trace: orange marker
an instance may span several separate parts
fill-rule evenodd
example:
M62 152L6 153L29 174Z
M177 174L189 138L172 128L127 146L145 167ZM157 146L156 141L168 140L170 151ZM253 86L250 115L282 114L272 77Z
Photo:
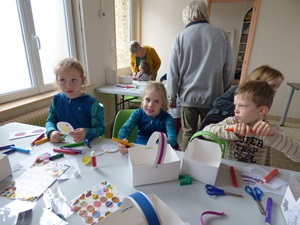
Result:
M278 169L276 168L274 169L267 174L262 180L263 183L265 183L275 175L278 173Z
M130 147L135 146L133 144L119 139L114 137L112 137L112 140L119 143L123 144Z
M225 128L226 131L230 132L234 132L234 130L231 126L230 128ZM250 130L250 133L256 134L255 133L253 130Z
M49 138L43 138L43 139L35 141L34 145L35 144L36 145L40 145L41 144L49 141Z

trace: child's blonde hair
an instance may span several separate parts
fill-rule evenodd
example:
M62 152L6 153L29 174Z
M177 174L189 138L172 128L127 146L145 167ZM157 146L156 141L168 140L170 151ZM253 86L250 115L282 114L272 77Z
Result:
M257 107L266 106L270 109L272 104L275 93L269 84L265 81L253 80L254 81L249 81L239 86L235 92L235 96L238 95L244 96L245 95L250 98L251 101L255 103Z
M168 108L168 103L167 92L164 85L161 83L154 81L149 81L146 86L143 93L142 98L143 100L147 91L154 91L160 94L160 95L162 99L162 110L167 111L168 111L169 107Z
M82 65L77 59L73 58L66 58L58 62L57 66L55 67L54 72L56 78L55 79L57 82L58 76L60 71L64 69L72 68L77 69L82 79L83 85L83 89L85 86L86 77L85 74L84 69Z
M280 79L284 80L284 78L283 74L279 71L269 66L265 65L264 65L262 66L261 66L252 71L251 74L248 75L245 81L246 82L255 80L268 81L273 80L278 78L282 78Z

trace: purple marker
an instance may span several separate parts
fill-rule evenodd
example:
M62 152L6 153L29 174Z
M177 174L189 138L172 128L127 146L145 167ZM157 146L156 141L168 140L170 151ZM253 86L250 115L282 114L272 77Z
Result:
M2 146L1 145L0 150L11 149L9 148L16 146L13 144L9 144L11 145Z
M272 208L272 204L273 202L272 198L269 197L267 200L266 210L265 225L271 225Z
M61 147L59 148L64 149L76 152L78 154L82 154L83 153L82 150L75 149L71 148L63 147Z

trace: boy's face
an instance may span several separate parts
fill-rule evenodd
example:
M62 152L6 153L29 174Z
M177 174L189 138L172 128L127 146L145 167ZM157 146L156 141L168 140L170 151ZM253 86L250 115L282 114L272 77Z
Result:
M234 97L235 111L235 116L238 122L240 123L244 123L250 125L250 126L255 124L257 122L263 120L265 113L263 113L261 107L257 107L255 103L252 101L250 99L247 95L237 95Z
M159 115L162 107L163 107L163 103L160 93L154 91L154 90L150 90L146 92L143 99L143 109L147 115L153 118L158 115Z

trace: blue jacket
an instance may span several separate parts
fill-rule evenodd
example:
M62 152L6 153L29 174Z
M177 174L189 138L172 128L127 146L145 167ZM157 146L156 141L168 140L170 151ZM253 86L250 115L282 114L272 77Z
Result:
M122 127L119 132L118 137L121 140L128 138L136 125L138 126L137 139L134 143L146 145L149 139L153 132L157 131L165 133L167 137L167 141L172 147L176 145L177 141L177 137L173 119L171 115L166 112L161 110L160 114L153 119L146 114L145 111L139 108L132 113L129 118Z
M46 133L49 138L50 132L57 129L56 124L61 121L70 123L74 129L80 128L84 128L86 132L86 136L85 139L90 139L94 137L98 137L102 135L105 131L104 124L104 112L103 107L100 106L98 101L94 98L87 94L83 94L83 95L79 97L74 99L69 99L64 93L59 93L54 96L52 102L50 106L49 113L48 117L46 121Z

